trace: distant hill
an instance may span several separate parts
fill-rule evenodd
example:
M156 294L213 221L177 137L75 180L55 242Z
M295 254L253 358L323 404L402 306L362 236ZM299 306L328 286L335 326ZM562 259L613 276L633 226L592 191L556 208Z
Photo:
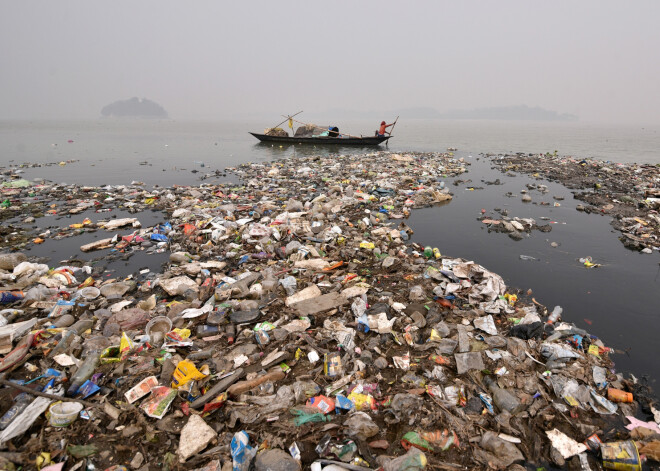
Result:
M529 107L525 105L517 106L482 108L470 110L454 110L446 113L442 113L437 117L448 119L475 119L498 120L556 121L576 121L578 117L571 114L560 114L554 111L548 110L538 107Z
M118 100L104 107L101 111L102 117L128 117L151 118L167 118L168 114L162 106L148 99L134 97L127 100Z

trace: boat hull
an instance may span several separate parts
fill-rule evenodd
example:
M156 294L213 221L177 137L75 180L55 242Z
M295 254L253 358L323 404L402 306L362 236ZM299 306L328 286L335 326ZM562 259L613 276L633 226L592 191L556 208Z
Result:
M353 137L293 137L273 136L249 132L261 142L267 142L285 144L303 144L348 146L346 145L365 146L376 146L386 141L393 136Z

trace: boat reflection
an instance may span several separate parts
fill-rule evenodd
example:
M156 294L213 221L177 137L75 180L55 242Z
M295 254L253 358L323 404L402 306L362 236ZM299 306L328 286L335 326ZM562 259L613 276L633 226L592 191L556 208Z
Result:
M293 157L305 157L314 156L327 157L344 154L348 155L373 152L375 150L374 146L357 146L353 145L349 146L334 145L330 146L324 145L300 144L289 144L283 143L279 144L264 142L255 143L253 147L260 154L269 156L271 160L283 159Z

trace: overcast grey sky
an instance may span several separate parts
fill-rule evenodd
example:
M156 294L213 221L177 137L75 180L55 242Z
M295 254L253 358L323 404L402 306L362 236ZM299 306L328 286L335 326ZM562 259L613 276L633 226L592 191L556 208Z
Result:
M660 124L660 27L660 1L559 0L554 2L525 0L477 1L468 0L390 1L233 1L95 0L58 1L4 0L0 4L0 119L62 118L97 118L104 104L138 95L159 102L174 119L207 119L237 116L275 116L294 111L319 112L336 108L361 111L375 111L427 106L441 111L524 104L579 115L582 121Z

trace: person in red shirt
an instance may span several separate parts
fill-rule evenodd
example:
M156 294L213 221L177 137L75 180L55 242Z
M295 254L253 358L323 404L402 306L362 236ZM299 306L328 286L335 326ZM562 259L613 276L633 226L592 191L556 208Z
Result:
M385 134L387 128L393 126L394 123L388 124L387 125L385 121L382 121L377 135L382 138Z

